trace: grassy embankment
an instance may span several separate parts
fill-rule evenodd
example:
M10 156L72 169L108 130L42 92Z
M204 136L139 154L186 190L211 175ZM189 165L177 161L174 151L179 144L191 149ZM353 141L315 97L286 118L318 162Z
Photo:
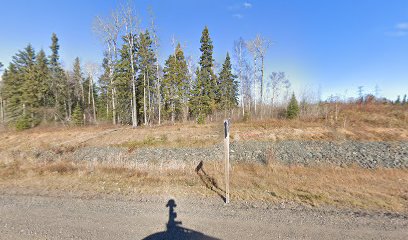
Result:
M134 197L146 195L199 196L203 197L223 195L223 163L204 163L205 174L201 171L197 173L194 165L186 166L181 169L160 169L147 171L123 165L105 165L94 163L74 163L62 160L47 162L39 162L34 159L20 159L19 153L30 149L49 150L61 153L85 146L123 146L131 151L136 148L169 146L174 147L198 147L212 145L222 141L222 125L214 123L202 126L189 123L156 127L144 127L134 130L128 127L114 128L108 125L101 126L61 128L55 127L40 127L22 132L6 131L0 132L0 191L11 192L46 194L76 194L86 196L96 196L100 194L116 194ZM313 206L330 206L403 212L408 212L408 169L364 169L356 166L343 168L334 166L323 166L313 167L280 165L271 158L268 165L246 164L234 164L231 173L231 201L293 202ZM288 139L328 140L397 141L408 141L408 112L405 107L384 105L380 105L362 110L355 106L344 105L336 123L331 119L291 120L262 120L234 123L231 136L233 141L276 141Z

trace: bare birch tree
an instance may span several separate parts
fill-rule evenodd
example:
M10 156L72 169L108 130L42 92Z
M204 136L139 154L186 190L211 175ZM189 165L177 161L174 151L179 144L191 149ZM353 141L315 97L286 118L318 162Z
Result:
M196 78L196 75L195 75L197 67L192 56L188 56L186 59L187 66L188 72L188 81L186 93L186 103L190 100L191 96L194 86L194 82ZM189 104L186 104L186 112L185 110L186 116L184 116L185 120L187 120L189 112L190 112L190 108Z
M94 80L97 75L98 75L99 71L99 67L96 63L92 63L90 62L85 65L85 69L89 79L88 96L88 106L92 106L93 120L94 123L97 123L96 112L94 88Z
M133 128L137 127L137 116L136 93L136 76L134 56L135 52L135 39L139 34L139 22L138 18L135 13L133 6L128 2L126 6L122 6L121 14L125 33L124 38L128 45L128 49L130 58L131 73L132 93L132 126Z
M109 74L111 93L112 115L113 124L117 124L116 107L116 87L114 81L114 72L115 66L117 62L118 56L118 40L119 34L123 25L118 11L113 11L109 17L105 19L99 16L96 17L93 28L100 38L105 45L109 69Z
M256 72L260 71L260 99L261 111L260 115L262 119L263 112L262 114L262 108L264 97L265 84L264 83L264 61L266 53L271 44L270 40L267 39L263 37L259 34L257 34L254 40L249 41L247 45L249 50L253 56L254 60L254 75L255 83L257 79L256 76L257 78ZM260 62L259 70L257 68L257 60L261 61ZM255 112L256 110L256 101L255 103Z
M161 82L159 62L159 46L160 48L159 39L157 33L157 29L155 22L155 18L154 13L152 8L147 9L149 12L151 24L150 22L150 30L152 38L153 45L156 61L156 82L155 80L156 86L156 103L158 106L158 125L161 125L161 101L162 103L160 88L161 90Z
M286 82L286 77L284 72L272 72L269 76L270 81L271 99L271 114L273 117L273 110L280 93L280 91L284 85L285 80Z
M3 86L2 75L0 74L0 119L1 123L5 124L5 116L4 112L6 111L4 111L5 105L4 107L3 92ZM2 69L3 65L0 61L0 73L2 73L3 71Z
M246 46L253 58L254 66L253 64L252 79L252 86L253 98L251 95L254 105L254 112L256 116L257 110L257 90L256 92L257 84L257 80L258 82L257 75L258 69L257 62L259 58L259 55L255 46L253 40L251 41L247 41Z
M245 86L249 86L249 85L245 83L245 71L248 65L249 65L247 61L246 54L246 46L245 42L241 37L240 39L234 42L234 57L236 61L236 72L238 73L238 77L240 85L240 99L242 110L242 116L246 115L245 114L245 90Z

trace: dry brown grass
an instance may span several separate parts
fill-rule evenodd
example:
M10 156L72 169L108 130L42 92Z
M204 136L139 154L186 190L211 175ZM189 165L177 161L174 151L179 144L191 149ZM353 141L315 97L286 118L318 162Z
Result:
M373 141L408 141L408 105L400 106L385 104L369 104L362 106L355 104L340 104L337 122L334 118L333 111L329 111L327 118L311 118L296 120L275 119L253 120L246 122L233 122L231 129L231 136L232 140L250 141L255 140L260 141L301 140L350 140ZM68 151L83 146L119 146L126 147L130 151L142 147L203 147L219 143L223 137L222 120L204 125L197 125L193 123L178 123L174 125L151 126L141 126L136 129L130 127L106 125L81 127L40 127L21 132L11 131L4 131L0 133L0 150L26 150L31 149L61 151Z
M29 150L43 151L50 150L64 158L64 153L73 151L82 146L122 146L131 151L137 148L150 147L203 147L222 142L223 131L221 122L215 122L203 126L190 123L139 128L103 126L75 127L40 127L21 132L9 131L0 131L0 189L24 188L39 191L85 192L90 194L107 193L123 194L131 196L141 194L164 194L196 196L216 196L215 192L208 189L194 170L196 166L186 165L182 168L168 169L153 165L145 169L119 165L103 165L96 163L77 163L62 161L43 163L19 157L19 153ZM268 165L237 164L233 166L231 178L232 199L247 201L292 202L315 206L329 205L333 206L408 212L408 170L379 168L370 170L357 167L342 168L333 166L320 166L312 167L280 165L272 162ZM247 122L234 122L231 128L231 138L235 141L275 141L291 139L322 140L408 141L408 106L383 105L379 104L362 106L355 105L341 105L337 123L333 119L333 115L328 114L328 119L323 118L291 121L275 119L254 120ZM213 182L223 188L223 167L220 162L203 163L206 171ZM346 119L346 127L342 126Z
M272 163L266 166L257 164L237 164L232 166L231 177L231 200L236 201L262 201L271 203L290 202L311 206L330 206L371 210L380 210L396 212L408 212L408 169L364 169L356 166L344 168L333 166L308 167L300 166L289 166ZM98 194L117 194L131 196L138 196L145 194L169 194L175 196L199 196L204 197L217 196L216 191L210 190L195 171L195 165L182 169L161 169L157 167L155 171L148 171L122 166L110 166L99 164L83 164L61 161L50 163L35 163L15 161L7 164L3 162L0 165L0 189L12 189L16 187L44 193L55 191L70 192L84 192L91 195ZM205 171L208 176L219 188L224 189L222 162L203 163Z

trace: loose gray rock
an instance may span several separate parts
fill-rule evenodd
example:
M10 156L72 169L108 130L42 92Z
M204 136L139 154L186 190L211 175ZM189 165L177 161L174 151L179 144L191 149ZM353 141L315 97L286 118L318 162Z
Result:
M230 149L230 158L232 163L243 162L265 164L272 161L290 165L293 164L308 165L331 164L342 166L346 166L356 164L362 167L367 168L385 167L390 168L408 168L408 142L368 142L350 141L338 142L316 141L296 141L264 142L254 141L252 142L236 142L231 144ZM204 148L170 148L166 147L146 148L142 148L129 152L128 149L119 147L85 147L77 149L73 152L64 154L62 158L77 161L95 161L109 163L132 163L136 164L163 163L183 164L190 163L197 163L201 161L218 161L223 160L224 155L223 150L223 145L220 144Z

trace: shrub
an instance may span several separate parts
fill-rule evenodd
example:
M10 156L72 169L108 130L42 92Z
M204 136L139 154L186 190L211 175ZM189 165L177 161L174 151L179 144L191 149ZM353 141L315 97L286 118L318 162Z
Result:
M19 118L18 118L15 124L16 129L19 131L26 130L24 129L29 129L31 126L31 119L26 115L27 116L23 116Z
M246 111L243 116L243 121L245 122L249 121L251 117L250 112Z
M204 114L200 114L197 118L197 123L200 124L205 124L205 115Z
M72 114L72 121L74 125L83 125L83 112L80 106L78 105L80 104L77 104Z
M298 117L299 113L299 106L294 93L292 93L292 96L288 106L287 109L286 115L288 119L293 119Z

